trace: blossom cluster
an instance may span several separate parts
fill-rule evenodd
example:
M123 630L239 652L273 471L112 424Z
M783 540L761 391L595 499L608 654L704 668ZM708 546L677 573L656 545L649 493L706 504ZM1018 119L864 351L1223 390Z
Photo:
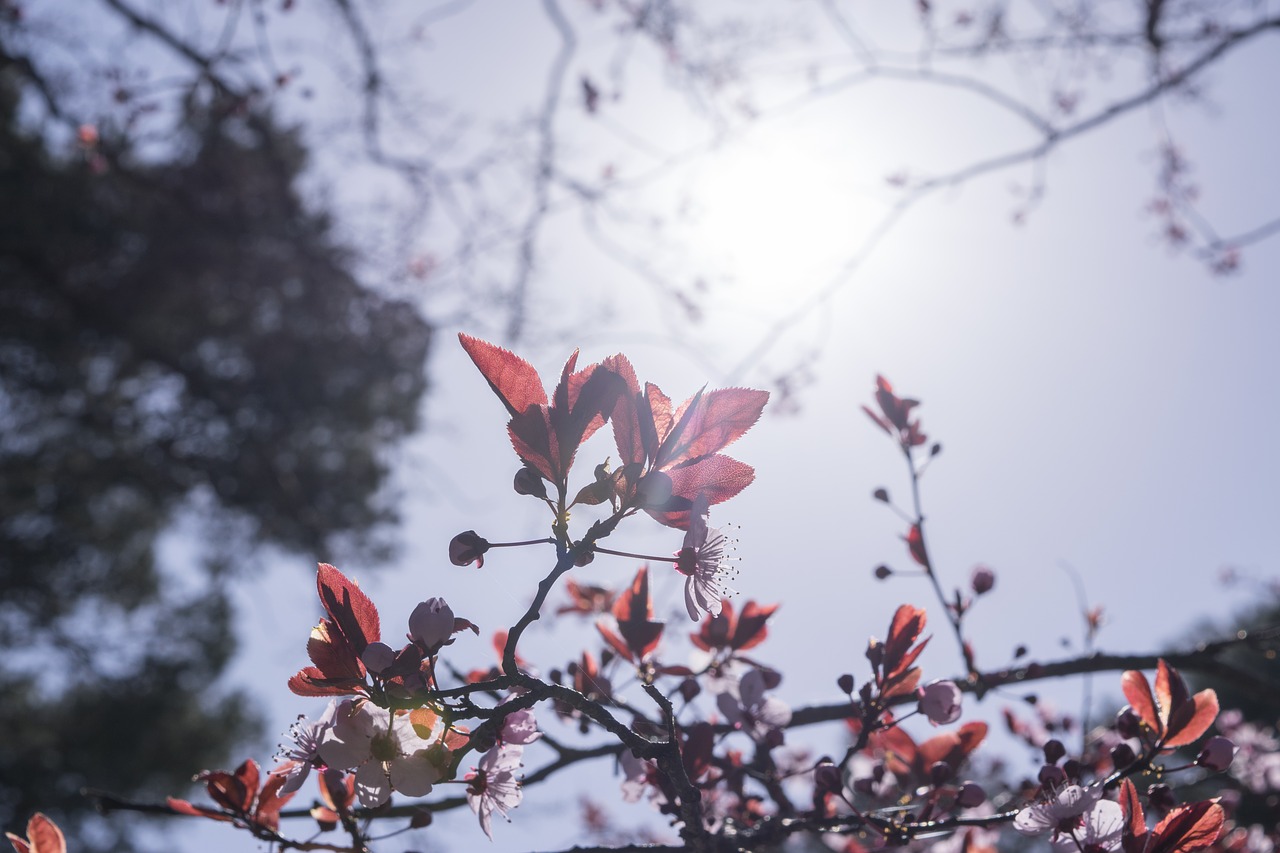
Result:
M407 819L409 829L426 827L435 811L466 803L486 835L524 799L524 786L584 760L616 761L621 801L647 803L667 818L687 850L770 850L797 834L849 853L930 842L943 853L993 853L1002 826L1043 842L1058 853L1271 853L1276 827L1250 828L1224 799L1210 796L1177 803L1172 782L1179 774L1265 793L1280 788L1275 734L1220 708L1214 690L1194 691L1165 659L1121 673L1115 686L1128 702L1111 724L1083 734L1081 751L1071 756L1062 740L1077 725L1041 702L1030 722L1006 710L1008 730L1037 751L1034 781L1007 785L977 758L990 733L986 721L964 718L974 699L1044 676L1040 663L982 671L966 627L979 601L996 590L996 571L980 565L968 574L967 589L944 590L941 567L927 543L919 480L941 445L929 447L912 399L899 397L886 379L877 378L871 420L891 436L907 461L915 506L903 511L882 487L872 495L906 519L905 553L938 595L934 623L953 635L964 671L955 678L925 678L923 653L934 641L926 608L902 603L862 649L830 649L842 670L826 704L794 709L779 693L784 673L762 658L780 604L736 599L731 539L710 523L710 511L753 482L753 468L720 452L757 423L769 395L742 388L698 391L678 406L652 383L641 383L622 354L582 368L571 355L550 394L530 364L501 347L463 335L463 347L506 410L508 438L519 459L512 489L546 507L548 536L531 541L500 543L468 529L448 543L449 562L482 569L498 548L546 549L533 601L518 622L491 633L496 663L470 668L460 663L481 626L457 615L443 598L425 597L410 610L402 645L383 638L380 610L352 578L323 562L315 579L321 615L305 644L309 662L287 681L294 695L328 701L313 718L300 717L269 772L248 759L235 770L200 773L212 806L170 797L169 812L225 822L281 848L369 851L373 819ZM550 609L596 639L543 673L520 653L524 631ZM637 554L601 544L639 516L677 532L666 555ZM651 594L651 571L676 571L684 587L684 616L662 619ZM9 835L19 853L65 853L65 842L53 822L37 814L25 839ZM609 423L617 463L600 462L580 484L573 472L586 440ZM839 724L844 753L817 754L795 741L801 725ZM295 819L350 836L350 843L300 841L282 832L282 821ZM615 589L593 571L604 557L633 561L629 582ZM287 810L286 805L314 782L311 808ZM526 778L524 766L532 755L542 764ZM441 797L439 789L453 785L463 796ZM1091 631L1101 625L1101 611L1090 612ZM901 574L881 564L877 578Z

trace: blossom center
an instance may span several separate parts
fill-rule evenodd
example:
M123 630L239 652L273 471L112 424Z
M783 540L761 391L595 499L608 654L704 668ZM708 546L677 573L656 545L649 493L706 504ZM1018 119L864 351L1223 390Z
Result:
M372 738L370 744L370 754L376 760L382 762L389 762L399 757L399 746L394 736L389 731L375 734Z

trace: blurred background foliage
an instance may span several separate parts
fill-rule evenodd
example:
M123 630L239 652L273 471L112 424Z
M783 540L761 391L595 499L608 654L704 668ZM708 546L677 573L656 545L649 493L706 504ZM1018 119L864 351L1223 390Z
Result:
M0 681L0 821L14 830L37 808L74 827L86 807L82 786L155 797L184 790L194 768L218 766L235 745L262 738L253 705L245 695L223 691L217 680L237 647L226 584L262 544L315 554L354 553L366 564L387 555L395 505L385 489L390 451L418 422L431 329L412 307L371 293L350 273L351 255L334 241L327 218L303 205L294 185L307 159L295 133L219 100L190 100L170 153L160 160L136 157L127 138L93 140L92 150L61 150L19 121L22 93L11 56L0 59L0 314ZM177 576L157 560L158 539L184 517L194 520L206 546L187 563L204 569ZM75 849L124 849L125 840L100 826Z

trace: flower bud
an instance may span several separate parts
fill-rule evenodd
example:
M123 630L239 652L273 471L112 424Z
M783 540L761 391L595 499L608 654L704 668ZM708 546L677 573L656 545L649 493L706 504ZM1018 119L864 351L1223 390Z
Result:
M1111 749L1111 758L1113 766L1116 770L1122 770L1128 767L1135 761L1137 757L1133 749L1127 743L1122 743Z
M1065 756L1067 750L1060 740L1052 739L1045 742L1043 749L1046 763L1055 764Z
M837 680L837 684L840 690L848 695L852 695L855 685L854 677L850 674L846 673L839 676Z
M874 575L878 580L882 580L886 579L892 575L892 570L887 565L881 564L875 568Z
M1038 775L1038 779L1042 787L1049 789L1055 789L1059 788L1065 784L1067 776L1063 769L1053 765L1043 765Z
M956 795L955 805L959 808L969 809L978 807L986 801L987 796L983 788L973 781L966 781L960 788Z
M518 494L529 495L545 499L547 495L545 484L540 474L533 468L526 466L518 470L514 478L513 487Z
M1150 786L1148 790L1148 800L1153 807L1162 812L1166 812L1174 807L1177 803L1177 799L1170 787L1165 784L1156 784Z
M873 498L878 501L888 503L889 501L889 495L886 489L882 487L879 487L873 493Z
M842 785L840 770L829 758L825 758L815 766L814 777L815 793L823 794L840 792Z
M1073 783L1077 783L1081 780L1084 768L1083 764L1076 759L1068 759L1062 766L1063 770L1067 776Z
M1117 715L1115 726L1117 732L1121 737L1126 739L1139 737L1141 733L1141 728L1140 719L1130 706L1126 705Z
M1205 745L1199 754L1195 763L1204 768L1214 772L1220 772L1227 769L1234 759L1235 747L1232 741L1225 737L1217 736L1210 739Z
M961 691L954 681L943 680L934 682L920 689L918 709L935 725L954 723L961 715Z
M418 604L409 617L409 639L429 652L439 648L451 639L455 626L455 615L443 598L429 598Z
M478 568L483 567L483 556L491 545L473 530L469 530L454 536L449 545L449 556L452 563L458 566L465 566L475 562Z
M995 579L994 572L989 568L985 566L978 566L974 568L971 577L971 588L975 594L980 595L987 593L994 587Z
M930 766L929 773L931 782L935 787L943 785L951 778L953 771L952 767L945 761L937 761Z
M376 641L368 644L361 656L361 661L370 672L378 674L390 668L394 662L396 654L388 645Z
M867 649L865 654L873 668L877 669L882 665L884 657L884 645L874 637L869 638Z

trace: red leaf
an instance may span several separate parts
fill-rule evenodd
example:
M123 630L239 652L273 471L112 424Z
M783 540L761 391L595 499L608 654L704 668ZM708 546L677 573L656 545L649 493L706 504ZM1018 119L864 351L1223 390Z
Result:
M548 414L555 440L555 450L558 479L552 482L560 482L566 477L579 446L598 429L615 407L619 397L625 390L625 382L611 371L599 369L597 365L592 365L577 373L569 372L576 359L576 352L567 364L555 394L555 402Z
M893 674L901 668L902 662L909 649L916 641L926 624L926 611L904 603L895 611L884 646L883 668L886 675Z
M1172 712L1169 722L1168 732L1163 745L1167 747L1177 747L1192 743L1204 734L1217 718L1219 706L1216 694L1212 689L1205 689L1185 701Z
M328 771L320 774L319 787L322 799L326 806L336 814L345 812L355 798L355 774L345 774L340 771Z
M647 405L647 414L648 428L652 430L652 435L645 435L646 451L650 459L656 459L661 444L667 440L672 430L673 422L671 400L656 386L646 382L644 393L644 401ZM646 413L642 411L640 415L641 430L646 430Z
M514 416L508 424L508 432L514 449L520 459L535 468L544 479L556 484L560 483L558 459L560 454L553 451L551 444L552 430L550 424L548 410L544 407L532 407Z
M222 771L205 771L197 775L197 780L205 783L208 794L223 809L238 814L247 814L257 787L249 790L238 776Z
M254 813L254 820L261 825L273 830L278 830L281 808L293 797L296 792L292 792L281 796L278 791L286 782L285 776L272 774L268 778L257 798L257 804Z
M354 683L363 683L365 669L353 647L333 621L324 619L313 629L307 643L307 654L326 680L333 681L348 680Z
M730 638L733 633L735 624L733 603L730 599L724 599L722 603L722 608L720 613L702 622L699 631L689 634L690 638L693 644L704 651L723 649L730 645Z
M465 334L458 334L461 344L513 418L532 406L547 405L547 397L541 381L535 369L527 362L506 349Z
M889 770L899 776L908 776L918 764L919 748L913 739L899 727L894 727L872 735L872 742L882 754ZM948 733L948 736L954 737L954 733Z
M1152 831L1152 837L1147 847L1147 853L1187 853L1207 847L1217 840L1223 828L1225 816L1223 808L1217 803L1206 801L1175 807Z
M1128 670L1123 673L1121 680L1123 693L1136 714L1151 730L1158 737L1164 732L1148 680L1142 672L1137 670Z
M636 659L633 654L626 641L611 629L605 620L602 619L597 621L596 625L597 629L606 643L618 653L623 658L629 662L635 663Z
M332 681L326 678L323 672L315 667L305 667L289 679L287 684L290 690L297 695L312 697L347 695L363 693L363 682L347 679Z
M18 853L66 853L66 840L60 828L50 819L42 813L37 812L30 817L26 828L27 836L25 840L11 833L5 834Z
M929 559L925 547L922 532L918 525L913 524L905 538L908 545L910 554L915 561L926 569L930 568Z
M185 800L169 797L165 800L170 809L177 813L191 816L206 817L214 820L230 822L235 818L231 815L201 806L195 805Z
M647 568L640 568L631 585L619 596L612 609L620 633L629 651L622 654L629 660L643 660L656 648L664 628L663 623L652 621L653 611L649 593ZM606 640L615 645L610 638L611 632L598 625Z
M668 470L672 483L673 500L662 508L646 510L654 519L667 526L687 530L690 518L689 507L699 495L705 495L709 505L715 505L731 498L740 492L754 480L754 468L731 457L715 454L683 467Z
M892 436L893 430L889 423L883 419L880 415L876 414L870 407L864 405L860 407L870 418L888 434Z
M622 466L635 463L643 463L646 458L646 448L640 424L640 390L634 369L625 356L619 354L604 359L601 366L619 376L626 390L620 394L611 417L614 436Z
M675 465L717 452L740 437L758 421L769 396L768 392L741 388L728 388L698 394L685 403L677 414L679 435L677 440L664 447L655 463L660 467Z
M955 770L981 744L988 732L987 723L975 721L965 724L955 731L933 737L919 746L919 762L924 773L935 763L943 760Z
M1126 821L1123 834L1123 843L1126 853L1140 853L1145 848L1147 832L1144 814L1137 790L1132 781L1126 778L1121 783L1118 798Z
M768 633L766 623L780 605L776 604L763 606L758 605L753 601L748 601L738 619L730 645L737 651L743 651L757 646L766 638Z
M1181 682L1180 675L1169 667L1165 660L1161 658L1157 663L1154 694L1161 725L1160 731L1164 732L1167 728L1170 714L1174 706L1173 695L1175 689L1174 682ZM1185 685L1182 691L1185 695Z
M378 613L375 605L359 588L336 568L326 563L320 563L318 568L317 585L321 603L351 646L357 656L362 655L368 643L380 640L380 626Z

